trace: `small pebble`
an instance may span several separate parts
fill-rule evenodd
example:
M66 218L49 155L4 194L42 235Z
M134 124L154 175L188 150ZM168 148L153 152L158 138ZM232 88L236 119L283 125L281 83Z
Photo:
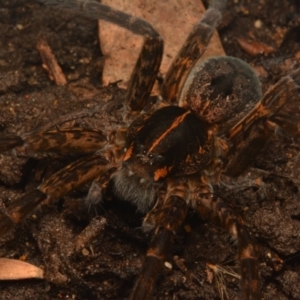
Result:
M172 264L168 262L166 262L164 263L165 267L167 267L168 269L172 269Z
M88 250L85 248L83 248L82 251L82 253L84 256L88 256L90 254Z
M262 21L260 20L256 20L254 23L254 27L259 29L260 28L262 27Z
M18 30L23 30L24 28L25 27L21 24L17 24L16 27Z

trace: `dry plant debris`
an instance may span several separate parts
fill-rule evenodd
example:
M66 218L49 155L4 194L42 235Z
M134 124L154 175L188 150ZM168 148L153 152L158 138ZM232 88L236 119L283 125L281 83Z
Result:
M149 21L160 33L163 37L165 42L163 59L160 71L162 76L166 73L172 61L192 29L194 24L198 22L205 9L201 0L191 2L187 1L165 1L155 0L151 1L135 0L104 0L103 3L133 15L141 17ZM130 78L131 73L137 60L142 45L143 37L135 35L128 31L113 24L100 20L99 23L99 38L101 42L101 49L105 57L102 81L104 85L115 82L120 81L119 86L125 88ZM216 32L213 37L210 44L207 49L206 53L202 56L201 61L211 56L226 55ZM158 95L158 87L156 86L153 92Z
M34 278L38 278L40 279L44 278L44 271L40 268L26 262L19 260L12 259L0 258L0 280L18 280Z

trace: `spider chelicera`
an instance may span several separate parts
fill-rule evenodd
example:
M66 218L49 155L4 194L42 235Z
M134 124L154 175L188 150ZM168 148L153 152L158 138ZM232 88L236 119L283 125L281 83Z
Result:
M137 209L146 214L143 224L144 230L153 232L153 237L140 274L131 295L131 299L149 299L156 279L177 231L185 219L188 207L192 207L200 216L221 226L239 241L238 255L241 267L242 299L260 299L257 248L243 220L230 205L214 194L213 187L223 179L237 177L247 168L253 156L258 153L275 130L281 127L296 135L300 134L296 116L291 116L292 91L300 87L300 69L282 79L262 96L258 79L250 67L239 59L228 57L215 57L198 63L220 19L226 4L226 0L214 0L199 22L194 27L168 71L161 86L161 96L155 102L148 100L159 70L163 52L163 40L159 33L146 21L93 1L57 0L43 0L44 4L77 10L93 18L107 20L145 37L143 46L131 78L123 104L110 102L103 105L103 111L118 109L124 118L120 125L92 130L78 128L35 131L19 136L3 136L0 141L0 151L4 152L14 148L15 153L24 152L76 152L88 154L49 177L37 188L11 204L0 218L0 234L5 234L41 204L59 199L71 191L97 179L103 184L103 193L108 181L112 182L114 195L136 205Z

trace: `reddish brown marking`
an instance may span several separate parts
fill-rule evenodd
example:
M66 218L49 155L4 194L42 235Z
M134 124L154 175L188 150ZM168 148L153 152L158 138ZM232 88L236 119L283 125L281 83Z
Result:
M22 216L19 212L18 210L17 212L15 212L9 215L10 219L15 223L19 223L23 220Z
M203 147L199 146L198 151L199 154L202 154L206 152L204 150Z
M246 130L247 126L254 123L254 121L260 119L258 118L267 117L272 114L272 112L269 108L265 106L260 102L259 102L253 110L234 126L233 126L229 132L228 137L229 138L231 139L244 130Z
M179 125L185 118L191 112L187 111L182 115L176 118L169 128L156 140L154 142L150 148L148 152L152 152L153 150L169 133L171 131Z
M190 163L191 161L191 157L192 156L188 155L185 160L186 163Z
M147 252L147 256L149 256L157 258L157 259L162 260L165 258L165 255L158 255L157 250L157 249L150 248Z
M133 145L131 145L126 152L124 157L123 160L124 161L128 160L131 156L133 151Z
M160 179L160 178L164 178L168 173L169 169L168 171L167 167L163 167L165 168L158 169L155 171L154 176L154 180L156 181Z
M241 259L255 259L257 258L253 255L255 252L253 245L249 244L246 248L241 251L240 255Z

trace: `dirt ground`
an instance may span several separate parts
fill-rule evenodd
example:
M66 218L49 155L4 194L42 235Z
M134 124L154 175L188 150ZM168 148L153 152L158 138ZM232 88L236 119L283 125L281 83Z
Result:
M104 101L120 98L124 93L114 85L102 88L100 82L104 58L101 54L97 37L97 25L95 21L46 8L32 0L0 0L0 134L20 134L42 126L71 113L78 117L71 121L61 123L61 127L78 126L103 129L103 117L96 113L98 105ZM84 201L88 186L57 202L37 210L13 231L1 239L0 257L21 259L45 269L45 280L0 281L0 299L127 299L139 272L150 237L141 230L142 215L136 213L135 209L120 201L105 201L87 206ZM300 141L281 133L273 137L259 156L253 159L251 167L246 175L256 180L257 186L244 186L240 183L240 189L221 189L222 195L243 214L261 249L261 286L263 299L300 300L300 180ZM245 60L257 71L264 91L300 63L300 5L298 0L275 1L271 0L231 0L228 4L219 32L226 54ZM153 299L220 299L220 288L226 288L229 299L239 299L239 280L220 271L215 275L206 263L238 273L238 263L236 259L236 246L224 231L201 220L194 212L190 211L184 227L178 234L168 260L170 264L163 269L153 294ZM0 204L3 209L12 201L39 184L42 179L72 161L75 157L45 156L16 158L8 153L0 156ZM68 81L68 85L63 87L56 86L42 67L42 62L36 47L37 38L42 35L48 40ZM88 240L83 239L83 230L97 231L97 236ZM270 253L283 259L283 264L274 266L270 260ZM73 247L79 241L83 241L82 247ZM87 115L92 111L96 112L91 116Z

